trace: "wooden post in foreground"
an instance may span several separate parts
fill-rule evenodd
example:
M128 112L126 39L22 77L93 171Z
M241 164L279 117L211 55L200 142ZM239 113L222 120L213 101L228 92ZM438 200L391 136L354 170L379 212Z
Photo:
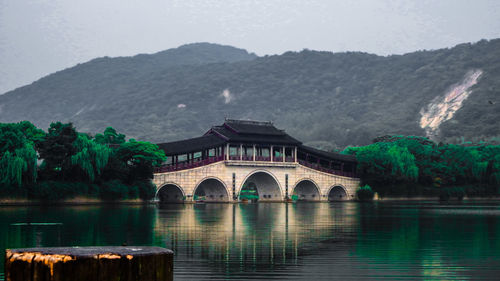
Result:
M127 246L125 247L67 247L45 248L7 249L5 260L5 281L61 281L65 280L80 281L86 280L105 281L173 281L173 251L158 247Z

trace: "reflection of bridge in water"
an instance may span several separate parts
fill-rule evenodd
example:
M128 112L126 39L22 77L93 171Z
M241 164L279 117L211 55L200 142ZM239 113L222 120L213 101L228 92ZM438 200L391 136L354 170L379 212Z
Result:
M355 175L356 159L352 156L318 150L304 145L269 122L226 120L222 126L214 126L201 137L175 142L159 144L160 148L164 150L168 160L154 172L154 182L158 188L157 199L163 203L198 201L217 202L233 202L244 199L250 188L259 201L283 201L289 199L312 201L329 201L353 199L360 180Z
M154 232L155 245L160 245L173 249L177 256L200 257L211 261L251 262L275 264L277 262L290 263L310 245L315 245L319 242L334 239L339 242L348 242L354 239L357 220L358 205L353 203L323 203L319 204L300 203L296 204L200 204L168 205L159 209Z

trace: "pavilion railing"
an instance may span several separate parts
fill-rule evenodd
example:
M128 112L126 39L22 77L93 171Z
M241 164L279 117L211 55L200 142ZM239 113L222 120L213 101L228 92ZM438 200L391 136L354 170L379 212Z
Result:
M317 163L313 163L302 160L299 159L298 161L301 165L323 172L341 176L350 177L356 177L356 173L347 171L336 170L328 168L326 168L322 166Z
M195 168L198 167L225 160L225 156L212 156L205 159L187 163L180 163L172 165L164 165L160 167L155 168L154 173L160 173L176 171ZM313 163L303 160L298 159L298 163L304 166L323 172L341 176L352 177L356 177L356 173L347 171L344 171L327 168L322 166L317 163ZM262 156L255 156L255 161L269 161L272 159L270 157ZM243 156L241 159L245 161L253 161L253 156ZM283 162L283 157L274 157L272 162ZM294 157L286 157L284 162L294 162ZM240 160L240 156L229 156L229 160Z
M192 162L188 163L180 163L176 164L164 165L160 167L155 168L155 173L161 173L175 171L194 168L225 160L224 159L224 156L213 156L205 159Z
M266 156L255 156L255 160L258 161L270 161L271 159L270 157Z

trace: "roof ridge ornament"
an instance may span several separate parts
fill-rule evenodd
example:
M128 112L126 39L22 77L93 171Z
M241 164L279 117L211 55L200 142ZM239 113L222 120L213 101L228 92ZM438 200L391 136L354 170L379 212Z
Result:
M244 119L235 119L225 118L225 122L241 124L258 125L263 125L272 126L274 125L272 121L263 121Z

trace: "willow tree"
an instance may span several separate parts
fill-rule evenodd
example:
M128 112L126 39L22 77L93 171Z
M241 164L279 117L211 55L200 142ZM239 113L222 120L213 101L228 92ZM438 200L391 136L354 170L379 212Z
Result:
M369 182L389 183L406 180L409 181L416 181L418 178L418 172L419 170L415 162L415 158L406 147L399 146L397 143L392 143L379 142L363 147L353 147L349 148L344 151L345 154L354 154L358 161L358 171L365 180Z
M108 146L98 143L94 140L83 134L79 134L73 145L76 151L77 152L71 156L71 161L72 165L76 165L82 169L88 178L91 183L96 179L96 176L100 175L106 166L109 160L111 154L111 150Z
M20 186L24 184L29 184L35 182L37 178L37 154L34 147L34 136L41 137L45 133L26 121L18 123L12 123L0 124L0 183L4 185L13 186Z

